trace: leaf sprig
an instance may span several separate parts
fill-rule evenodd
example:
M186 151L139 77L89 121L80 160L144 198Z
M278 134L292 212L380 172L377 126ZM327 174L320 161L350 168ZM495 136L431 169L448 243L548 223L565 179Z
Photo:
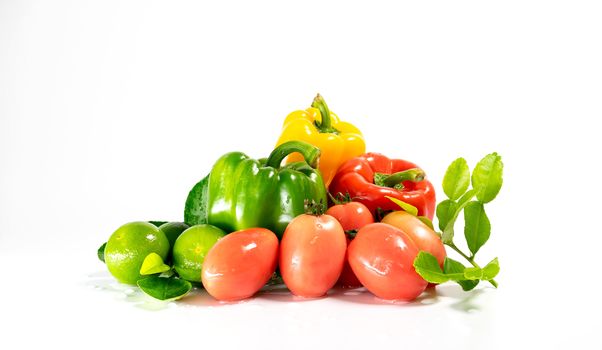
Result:
M436 211L442 242L455 251L469 262L472 267L466 267L461 263L450 258L445 258L443 269L439 266L435 257L429 253L421 251L414 261L414 266L417 272L427 281L433 283L441 283L449 281L456 281L466 292L476 287L480 281L487 281L497 288L497 283L494 279L500 270L498 259L495 258L482 268L475 262L475 255L488 240L491 232L491 225L485 210L485 205L495 199L502 186L503 164L500 155L494 152L486 156L478 162L471 176L469 166L464 158L458 158L448 167L443 180L443 190L448 198L437 205ZM464 235L470 254L464 252L454 243L455 227L456 220L463 211L464 218Z

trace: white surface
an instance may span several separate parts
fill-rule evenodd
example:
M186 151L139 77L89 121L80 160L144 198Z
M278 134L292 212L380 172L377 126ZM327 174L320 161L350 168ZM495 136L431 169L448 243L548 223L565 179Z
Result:
M121 1L1 1L0 8L0 265L4 269L0 292L0 349L18 349L32 346L104 348L187 345L191 347L288 348L431 348L602 348L598 333L601 309L599 259L600 239L600 128L593 125L602 114L602 28L600 4L593 1L509 1L493 4L478 2L373 3L369 6L300 2L296 6L258 1L212 5L193 2ZM380 303L366 293L347 295L337 290L330 298L299 302L282 293L264 295L237 305L216 305L207 295L195 294L180 303L157 306L115 285L95 257L96 248L123 222L151 219L179 220L188 189L208 171L215 158L230 150L242 150L255 157L267 156L276 140L283 118L292 110L305 108L318 90L341 117L356 124L365 134L369 150L418 162L438 186L448 163L462 155L473 165L485 154L497 150L505 160L505 184L497 200L487 207L493 227L491 239L480 254L480 262L500 257L499 289L484 287L466 294L449 284L409 305Z

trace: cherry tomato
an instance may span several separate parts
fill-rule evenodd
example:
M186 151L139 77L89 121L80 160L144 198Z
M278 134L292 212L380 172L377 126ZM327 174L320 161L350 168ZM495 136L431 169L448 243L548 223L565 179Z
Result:
M442 268L446 256L446 252L443 244L441 240L433 230L416 217L404 211L398 211L387 214L381 222L391 225L401 230L409 236L419 249L430 253L436 257L439 264Z
M326 214L330 215L337 219L345 231L357 230L368 224L373 223L374 219L370 211L364 204L357 202L349 202L347 203L334 205L327 210ZM348 262L347 254L346 252L344 266L338 281L337 282L338 285L346 288L354 288L361 287L361 284L357 277L353 272ZM352 239L347 238L347 244L348 246Z
M340 223L333 217L329 215L313 216L315 215L302 214L293 219L287 227L283 235L280 247L280 269L284 282L293 294L304 297L318 297L324 295L337 281L342 271L346 249L346 239L344 231Z
M203 285L209 294L218 300L233 301L249 298L265 285L276 269L278 254L278 240L276 235L268 229L260 228L252 228L231 233L220 239L208 252L203 263L201 275Z
M419 296L427 287L427 282L418 275L413 266L413 262L419 251L415 243L402 231L390 225L382 223L376 223L363 226L349 246L348 252L350 265L359 280L367 289L378 297L389 300L412 300Z

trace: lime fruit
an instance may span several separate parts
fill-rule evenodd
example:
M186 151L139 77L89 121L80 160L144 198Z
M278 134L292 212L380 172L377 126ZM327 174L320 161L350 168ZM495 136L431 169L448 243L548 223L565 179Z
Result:
M158 227L146 222L132 222L124 225L119 228L112 234L107 243L105 248L104 255L105 262L111 274L120 282L135 285L138 280L144 277L140 273L140 269L145 258L151 253L157 253L162 259L166 259L170 248L169 242L164 233Z
M176 240L182 232L189 228L189 226L182 222L166 222L158 227L163 231L167 238L169 242L171 247L173 247Z
M204 259L207 253L216 242L226 234L224 231L214 226L206 224L202 224L193 226L184 231L177 239L173 248L173 258L174 268L181 278L194 282L200 282L202 266Z

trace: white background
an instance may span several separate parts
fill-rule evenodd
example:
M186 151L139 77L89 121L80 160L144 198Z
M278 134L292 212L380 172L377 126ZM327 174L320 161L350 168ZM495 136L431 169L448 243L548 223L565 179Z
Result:
M5 1L0 1L0 267L0 348L9 349L33 346L104 348L127 347L260 348L475 348L600 348L600 247L600 127L595 124L602 115L602 10L596 1L479 1L332 3L306 1L294 3L254 1L202 3L195 1ZM207 173L215 159L227 151L242 150L255 157L267 156L276 142L283 118L293 110L306 108L318 91L340 117L357 125L364 133L368 149L421 164L439 190L445 168L455 157L464 156L472 166L488 152L499 151L505 163L504 186L498 198L487 207L493 228L490 240L480 253L483 264L498 255L502 267L498 290L485 286L464 294L455 285L444 285L412 304L386 304L365 293L350 295L335 290L330 298L299 302L286 293L275 293L232 305L220 305L198 292L179 303L157 304L114 282L96 258L96 248L122 223L139 220L181 220L184 201L190 187Z

